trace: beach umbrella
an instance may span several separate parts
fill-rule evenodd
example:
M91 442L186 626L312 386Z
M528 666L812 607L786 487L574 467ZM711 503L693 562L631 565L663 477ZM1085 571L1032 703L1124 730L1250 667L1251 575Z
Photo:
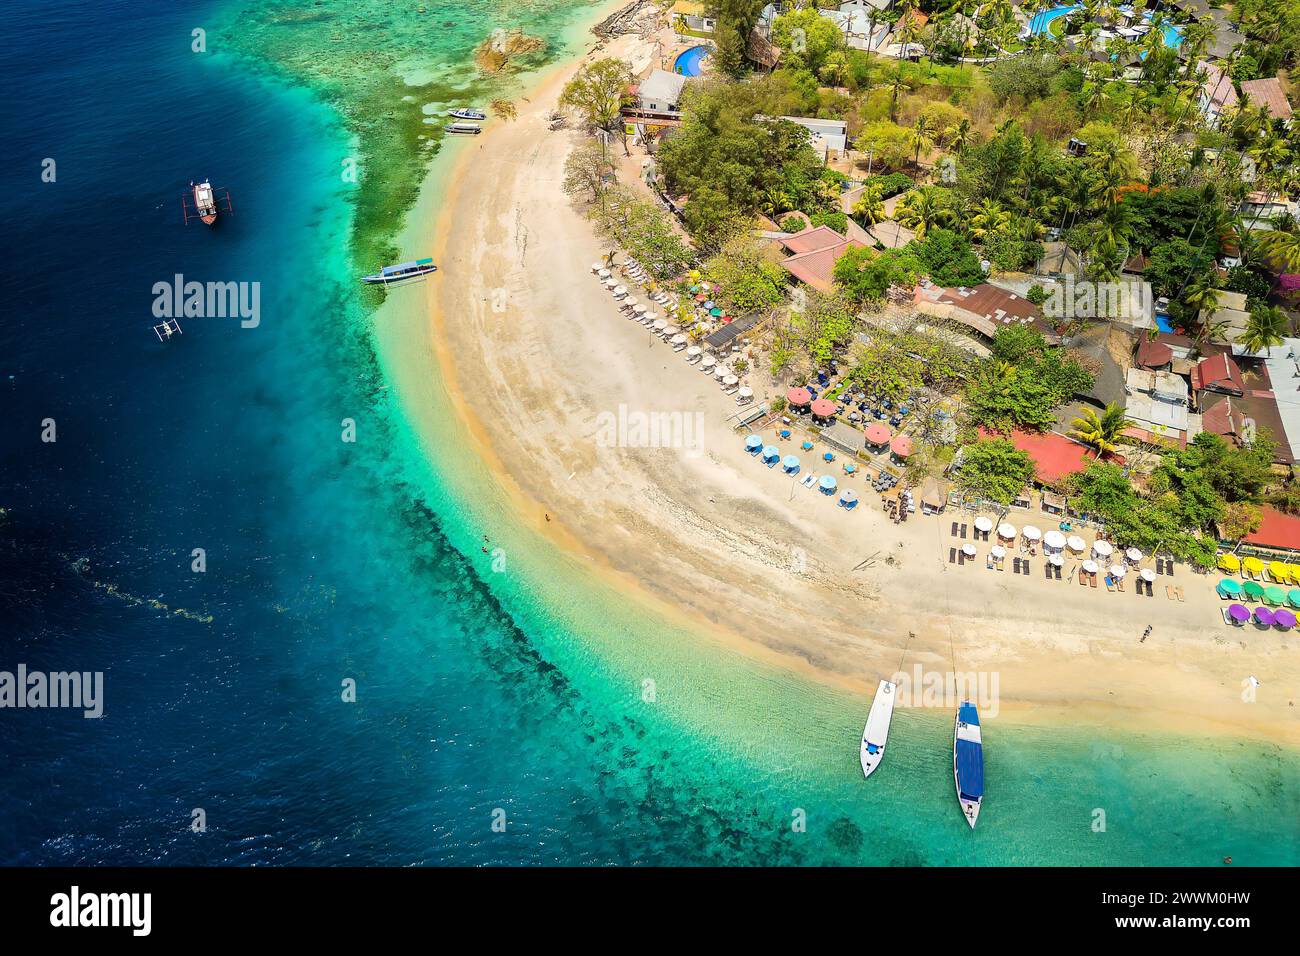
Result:
M1000 545L994 545L991 549L991 554L995 559L1000 560L1004 558L1006 554L1006 549Z
M834 455L830 452L826 452L823 456L823 461L829 462L834 460Z
M709 310L710 316L715 317L720 317L722 314L722 310L716 307Z
M857 499L856 493L850 489L845 489L841 494L840 501L846 505L850 505L856 503Z
M707 310L712 310L716 308L716 304L711 300L706 300L704 303L704 308Z
M1294 613L1284 608L1280 608L1274 612L1274 622L1277 626L1288 630L1296 626L1297 620Z
M627 286L619 284L614 287L613 292L615 297L621 297L626 295L628 291Z
M1093 574L1097 573L1098 569L1098 565L1094 560L1089 559L1084 561L1082 565L1083 569L1086 573Z
M741 387L738 392L738 396L741 398L752 398L753 392L751 388L747 387Z
M653 322L659 319L658 313L651 311L647 311L642 315L640 317L642 321Z
M624 301L623 305L631 307L635 307L639 305L639 301L636 297L628 296ZM645 307L642 307L643 312Z
M910 437L903 435L899 435L891 441L891 452L895 457L904 459L910 457L914 452L914 445Z
M1112 564L1109 569L1110 575L1114 578L1121 578L1125 576L1128 570L1125 565L1117 564Z
M1219 569L1233 573L1239 571L1241 566L1241 562L1235 555L1228 553L1223 553L1218 555L1218 565Z
M1235 621L1243 625L1250 617L1250 612L1247 608L1240 604L1232 604L1228 609L1229 616Z
M701 368L707 369L711 367L716 363L716 359L710 355L704 355L700 362Z
M1043 538L1043 542L1046 547L1056 551L1060 551L1064 549L1066 542L1066 537L1054 529L1048 531Z
M812 399L810 393L806 388L800 387L793 387L787 390L786 397L788 403L795 406L804 406L809 405Z
M791 436L791 431L788 429L783 429L778 433L782 439L789 439Z
M687 358L693 358L700 355L702 353L702 349L697 346L689 346L686 351Z
M845 463L844 467L845 473L852 474L856 472L856 466L852 463Z
M810 406L812 414L819 417L826 418L832 417L837 413L837 409L834 403L825 399L820 398L813 401Z
M701 287L705 292L710 291L715 288L714 284L707 281L703 281L705 282L701 282Z
M1263 562L1258 557L1250 556L1245 559L1242 565L1244 570L1250 574L1258 574L1262 572L1264 568Z
M688 272L688 277L694 282L698 282L702 278L702 274L698 269L693 269Z
M675 325L669 324L664 329L662 334L667 338L675 336L681 333L681 329Z
M1243 592L1241 586L1236 580L1225 578L1218 583L1217 588L1221 596L1228 597L1234 597L1239 595Z
M1285 563L1278 561L1273 561L1268 564L1268 571L1273 580L1279 582L1284 582L1288 580L1289 576L1288 570Z
M786 471L794 471L800 467L800 459L794 455L786 455L782 461L783 467Z
M662 332L668 325L667 320L660 318L653 321L653 328L658 332Z
M599 275L602 271L609 271L603 269L602 263L598 262L592 264L591 269L592 272Z
M976 549L974 544L967 543L962 546L962 553L968 557L976 557Z
M1294 607L1300 608L1300 589L1293 589L1288 592L1288 602Z
M1247 597L1257 600L1262 598L1264 591L1263 586L1254 581L1248 580L1243 583L1242 588Z
M694 300L700 302L704 302L708 299L707 295L701 293L694 296Z
M718 364L715 369L715 376L720 382L728 376L732 374L730 368L724 364Z
M803 450L807 451L813 449L813 444L809 441L804 441L801 446Z
M1109 556L1113 553L1113 548L1111 544L1105 541L1099 541L1094 542L1093 549L1093 554L1103 559Z
M1154 581L1156 574L1151 568L1144 568L1139 572L1142 580L1149 582Z
M1287 564L1288 577L1291 583L1300 584L1300 565L1292 564Z
M1128 561L1135 564L1140 562L1143 557L1143 553L1138 549L1131 547L1124 553Z
M762 447L763 443L761 436L756 434L752 434L746 437L745 446L749 450L756 450Z
M1016 536L1016 529L1014 525L1004 522L998 526L998 536L1003 539L1014 540Z
M603 280L610 278L611 276L610 270L605 268L601 268L597 273L598 277Z
M617 280L611 276L603 279L603 284L609 289L614 289L618 284Z
M730 387L737 385L739 380L734 374L730 374L723 377L723 386Z
M990 532L993 528L993 524L992 519L981 515L974 520L974 525L976 529L982 532Z
M733 321L733 317L729 315L723 315L721 320L724 324L728 324Z
M882 423L877 422L868 426L865 430L865 435L867 440L871 445L876 446L884 445L889 441L891 434L890 428Z
M686 334L678 333L672 336L671 340L673 345L685 345L688 340Z
M1281 588L1275 585L1266 587L1264 593L1264 598L1266 602L1272 605L1281 605L1285 603L1285 595Z
M1042 536L1042 532L1035 526L1030 525L1023 528L1022 533L1026 540L1032 542L1039 540Z
M831 475L823 475L821 478L819 483L821 488L827 491L833 491L837 486L836 479Z
M1067 545L1069 549L1077 553L1082 553L1086 548L1086 543L1082 538L1073 535L1067 538Z
M1269 626L1273 625L1274 621L1274 617L1273 612L1266 608L1262 607L1257 607L1254 611L1254 618L1258 623Z
M1053 565L1059 567L1064 565L1064 558L1059 554L1053 554L1048 558L1048 562Z
M780 457L780 450L774 446L765 446L762 451L762 456L764 460L774 460Z

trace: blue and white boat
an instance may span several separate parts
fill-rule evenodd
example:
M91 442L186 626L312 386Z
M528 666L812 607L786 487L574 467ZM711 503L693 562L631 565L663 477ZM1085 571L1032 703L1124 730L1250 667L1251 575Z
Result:
M954 737L954 776L958 798L965 816L971 828L975 828L984 793L984 781L981 730L976 705L968 700L964 700L957 710Z
M860 752L860 760L864 776L869 777L883 759L894 705L897 696L895 683L881 679L879 683L863 733Z
M362 277L363 282L374 284L378 283L387 284L411 278L425 276L437 270L431 258L426 258L383 267L380 272Z
M469 108L451 109L446 114L460 120L481 121L486 120L487 116L485 112L481 110Z

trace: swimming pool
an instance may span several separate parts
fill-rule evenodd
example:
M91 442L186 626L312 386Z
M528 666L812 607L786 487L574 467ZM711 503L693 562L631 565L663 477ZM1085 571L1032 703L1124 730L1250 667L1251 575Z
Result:
M1165 22L1162 26L1163 40L1166 47L1172 49L1177 49L1183 40L1182 30L1176 25Z
M673 72L689 76L700 76L702 69L702 61L712 51L708 45L700 45L688 49L679 54L675 60Z
M1028 25L1029 33L1032 37L1046 32L1053 21L1081 9L1081 6L1076 4L1057 7L1050 10L1039 12L1032 17Z

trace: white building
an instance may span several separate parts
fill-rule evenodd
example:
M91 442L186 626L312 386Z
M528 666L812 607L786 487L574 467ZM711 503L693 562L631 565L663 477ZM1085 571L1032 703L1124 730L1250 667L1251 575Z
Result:
M809 131L811 144L825 162L843 155L847 148L847 122L839 120L783 116L782 118L803 127Z
M637 91L638 104L640 109L653 112L674 113L679 112L679 104L682 91L689 77L656 68L643 80L638 84Z

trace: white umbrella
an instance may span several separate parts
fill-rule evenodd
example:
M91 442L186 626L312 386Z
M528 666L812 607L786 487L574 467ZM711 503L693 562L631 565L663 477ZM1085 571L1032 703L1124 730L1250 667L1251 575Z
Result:
M742 398L750 398L753 396L753 392L751 388L747 387L741 387L738 392L738 396Z
M597 272L598 277L602 279L608 279L611 274L609 269L604 268L600 268Z
M647 310L645 306L640 304L634 305L632 310L635 314L640 315L644 314Z
M991 531L993 527L993 523L991 519L985 516L980 516L975 519L974 524L975 528L982 532L986 532Z
M991 549L991 553L994 558L1000 560L1006 556L1006 549L1002 546L998 545L994 545Z
M723 379L723 384L729 387L737 385L739 380L735 375L726 375Z
M1143 558L1142 552L1138 549L1131 547L1125 553L1129 562L1136 563L1140 562Z
M1064 561L1063 557L1059 554L1053 554L1048 559L1049 563L1055 566L1059 567L1063 565Z
M711 368L715 364L716 360L712 355L705 355L701 360L700 364L702 368L707 369Z
M642 320L652 322L658 319L659 317L657 313L653 311L646 311Z
M1082 565L1084 571L1090 574L1095 574L1098 570L1098 566L1095 561L1090 559L1084 561Z
M660 318L655 320L653 324L653 327L656 331L661 332L669 325L665 319Z
M624 305L627 306L635 307L639 305L639 300L633 296L629 296L624 300ZM644 307L641 307L643 311L644 311Z
M698 356L702 353L702 349L697 346L690 346L686 351L687 357L692 358Z
M669 338L680 334L680 328L674 325L669 325L664 328L663 332L664 338Z
M672 343L676 345L684 345L687 341L687 336L683 334L679 333L672 337Z
M612 289L614 297L622 297L626 295L628 291L627 287L624 285L617 285Z
M962 546L962 552L968 557L974 557L976 554L976 549L974 545L970 543L968 543Z
M1122 578L1127 572L1127 567L1119 564L1112 564L1109 569L1111 576L1115 578Z
M726 366L722 364L718 364L715 369L715 374L718 380L721 381L727 376L731 374L731 370Z
M1009 523L1001 523L998 528L998 534L1000 538L1004 538L1013 541L1016 536L1016 530L1015 526Z
M618 285L618 281L611 276L603 278L603 283L607 288L612 289Z
M1059 551L1065 547L1066 541L1065 536L1055 529L1051 529L1045 534L1043 540L1045 546L1054 550Z
M604 269L601 263L597 262L592 264L591 271L596 274L600 274L602 271L607 273L609 271Z
M1029 526L1025 526L1022 533L1026 540L1031 541L1038 541L1042 536L1042 532L1036 527L1031 525Z
M1140 575L1144 581L1154 581L1156 574L1151 568L1145 568L1140 570Z
M1086 544L1082 538L1072 535L1067 540L1068 547L1073 551L1082 553L1085 550Z
M1104 558L1110 556L1113 552L1113 548L1108 542L1099 540L1093 543L1093 552L1097 557Z

